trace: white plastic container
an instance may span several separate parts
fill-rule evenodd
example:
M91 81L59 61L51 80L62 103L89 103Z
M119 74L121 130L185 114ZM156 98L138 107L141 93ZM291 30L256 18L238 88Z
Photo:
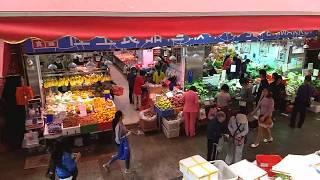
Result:
M172 130L167 129L164 125L162 125L162 129L164 133L167 138L172 138L179 137L180 128L178 129L170 129Z

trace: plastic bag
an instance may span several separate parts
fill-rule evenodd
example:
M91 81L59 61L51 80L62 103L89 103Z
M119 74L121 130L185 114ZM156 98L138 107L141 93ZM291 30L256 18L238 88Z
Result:
M206 112L204 108L201 108L199 112L199 120L207 119L206 118Z
M153 110L149 109L151 108L144 110L139 113L139 116L141 120L149 121L153 121L156 120L156 115L154 112L154 115L150 117L146 117L145 114L146 112L151 111Z

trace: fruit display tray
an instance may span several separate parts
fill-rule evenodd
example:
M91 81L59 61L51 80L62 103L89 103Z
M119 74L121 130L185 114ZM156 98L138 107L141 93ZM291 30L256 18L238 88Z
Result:
M174 110L172 109L162 110L160 109L156 106L154 106L154 110L156 113L157 114L162 117L169 117L173 115L174 115Z

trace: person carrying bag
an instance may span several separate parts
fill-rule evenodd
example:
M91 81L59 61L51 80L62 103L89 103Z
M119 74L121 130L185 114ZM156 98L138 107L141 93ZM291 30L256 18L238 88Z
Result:
M230 165L231 164L241 161L242 157L243 148L246 140L246 137L249 131L248 120L246 115L242 114L238 114L235 116L231 117L228 125L228 129L230 134L229 138L228 149L227 158L226 156L225 162Z

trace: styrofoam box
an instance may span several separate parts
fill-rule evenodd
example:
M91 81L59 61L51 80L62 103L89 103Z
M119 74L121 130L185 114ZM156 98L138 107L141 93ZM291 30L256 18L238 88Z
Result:
M168 120L165 118L163 118L163 125L169 130L179 129L180 128L180 124L181 120L182 119L178 118L175 120Z
M317 105L312 104L308 109L310 111L315 113L319 113L320 111L320 105L317 104Z
M70 135L79 134L81 133L80 127L80 123L78 126L65 128L63 127L63 123L62 125L62 134L66 136Z
M162 127L164 133L167 138L170 138L179 137L180 129L181 128L171 130L167 129L163 124Z
M199 155L194 155L194 156L183 159L179 161L179 169L183 174L188 173L188 170L189 168L194 166L198 164L202 164L208 162L208 161L204 159L204 158Z
M218 172L219 170L213 165L208 162L207 163L201 164L195 166L190 168L188 172L184 174L185 179L188 180L218 180Z

